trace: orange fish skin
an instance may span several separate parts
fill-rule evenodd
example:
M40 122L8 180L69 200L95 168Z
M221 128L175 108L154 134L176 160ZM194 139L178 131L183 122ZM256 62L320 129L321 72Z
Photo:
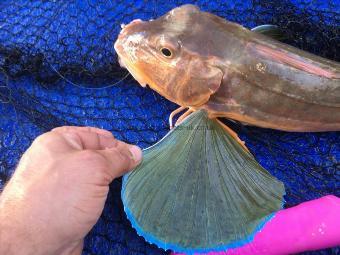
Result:
M193 5L185 5L174 9L160 18L145 22L138 20L132 22L124 27L115 44L115 48L122 63L144 87L146 83L153 89L171 101L194 110L203 109L207 110L211 118L224 117L236 120L250 125L281 130L302 132L335 131L340 131L340 64L303 51L260 34L251 31L241 26L209 13L201 11ZM170 57L163 54L171 52ZM170 51L163 53L164 48Z

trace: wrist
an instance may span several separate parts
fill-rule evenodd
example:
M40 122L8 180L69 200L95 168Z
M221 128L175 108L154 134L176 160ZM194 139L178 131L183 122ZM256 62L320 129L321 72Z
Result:
M30 254L34 254L34 243L30 240L31 236L24 231L24 227L22 221L17 213L18 211L15 205L18 201L10 196L6 195L6 189L0 196L0 254L12 255Z
M30 246L29 247L27 243L22 243L20 240L19 235L16 235L13 230L12 230L4 224L0 223L0 254L13 255L24 255L22 254L29 255L34 254L34 248ZM0 221L4 219L0 217Z
M26 220L22 220L22 215L18 215L18 209L11 205L11 201L0 194L0 254L13 255L81 255L83 247L83 242L82 240L68 244L58 248L54 243L46 242L40 237L45 236L41 233L34 233L34 226L29 226L29 216Z

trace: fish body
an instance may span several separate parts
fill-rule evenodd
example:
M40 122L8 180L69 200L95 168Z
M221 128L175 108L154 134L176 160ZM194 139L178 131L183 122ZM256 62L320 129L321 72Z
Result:
M123 28L114 46L122 63L143 86L147 85L171 101L194 110L205 109L211 118L224 117L261 127L290 131L329 131L340 130L340 64L303 51L247 29L240 25L203 11L192 5L185 5L174 9L160 18L145 22L138 20L132 22Z

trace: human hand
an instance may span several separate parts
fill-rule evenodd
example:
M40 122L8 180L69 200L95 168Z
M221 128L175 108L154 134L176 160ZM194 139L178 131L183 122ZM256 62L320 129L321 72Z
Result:
M101 129L85 127L60 127L42 135L36 139L22 157L15 172L0 197L0 254L33 255L46 254L80 254L83 247L83 239L97 221L102 212L109 189L109 185L113 179L122 175L127 171L137 166L142 159L142 151L136 146L130 145L115 139L110 132Z

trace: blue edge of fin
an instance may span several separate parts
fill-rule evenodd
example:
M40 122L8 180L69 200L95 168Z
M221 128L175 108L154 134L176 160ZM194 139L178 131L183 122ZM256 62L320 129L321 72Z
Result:
M130 210L126 205L124 197L126 182L129 174L123 175L123 180L121 192L121 198L123 202L124 210L126 214L128 219L131 223L133 228L136 230L138 235L143 237L146 241L159 247L165 250L171 250L177 252L188 254L201 253L206 253L216 251L225 251L228 249L240 247L254 240L256 234L264 228L265 224L274 218L277 212L272 213L264 218L261 223L257 226L253 233L246 238L242 240L225 245L217 246L213 248L197 248L199 249L191 248L184 248L175 244L166 243L158 239L152 235L143 230L141 226L137 222ZM281 205L282 210L285 203L284 198Z

